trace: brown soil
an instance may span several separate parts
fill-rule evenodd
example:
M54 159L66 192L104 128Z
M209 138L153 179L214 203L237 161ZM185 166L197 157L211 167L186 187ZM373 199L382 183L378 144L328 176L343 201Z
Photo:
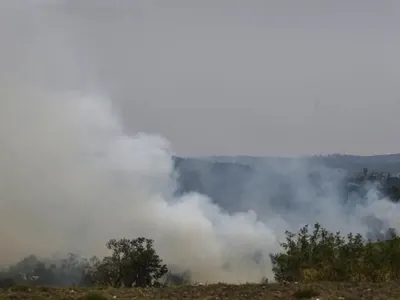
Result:
M227 299L234 300L254 300L263 299L267 300L278 299L313 299L328 300L332 299L339 300L373 299L389 300L400 299L400 285L396 283L370 284L366 283L354 284L346 283L316 283L312 284L263 284L229 285L221 284L198 286L182 286L161 288L135 289L124 289L98 288L94 289L84 288L62 288L40 287L16 286L8 290L4 290L0 292L0 300L31 300L59 299L72 300L79 299L84 300L86 295L93 293L104 296L108 299L124 300L171 299L182 300L186 299L217 300ZM100 298L91 296L87 300L103 300Z

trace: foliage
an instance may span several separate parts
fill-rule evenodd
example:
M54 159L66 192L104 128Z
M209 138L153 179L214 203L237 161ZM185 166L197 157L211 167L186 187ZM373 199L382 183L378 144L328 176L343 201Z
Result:
M387 192L390 197L391 200L395 202L399 202L400 200L400 185L396 184L398 185L394 185L387 187L388 192Z
M100 294L92 292L89 293L84 296L79 299L81 300L107 300L108 298Z
M23 284L26 283L37 285L54 285L65 286L75 284L80 285L83 271L88 267L88 260L78 258L75 254L69 254L66 258L55 260L42 260L33 255L26 257L16 264L0 272L0 281L11 280L17 283Z
M287 281L291 282L298 281L308 282L317 281L364 281L379 282L400 279L400 239L392 228L389 232L390 234L390 240L374 242L370 240L366 240L359 234L348 234L346 238L340 235L340 232L332 233L323 228L317 222L311 233L307 225L301 228L297 234L286 231L286 241L280 245L283 247L284 252L270 255L275 279L279 282Z
M184 285L191 284L192 282L191 277L191 273L188 271L181 273L177 273L169 272L167 273L165 279L165 283L168 285Z
M0 279L0 288L5 289L7 289L15 285L15 281L11 278L4 278Z
M5 286L10 280L20 283L29 283L35 285L56 285L60 286L77 285L85 286L102 285L106 285L116 287L133 287L131 286L142 287L157 284L159 280L167 274L168 270L167 266L162 263L162 259L157 255L153 245L153 240L141 237L136 239L112 239L105 245L112 253L101 260L97 257L93 257L89 259L79 259L76 255L70 254L67 258L57 262L45 262L32 255L24 259L15 265L0 273L0 280L3 280Z
M32 291L32 286L26 285L16 285L11 288L12 291L21 292L28 292Z
M293 295L296 299L308 299L319 296L320 294L320 293L311 288L303 288L305 289L300 289L296 291L295 292Z
M91 285L95 284L108 285L114 287L119 287L121 286L130 287L134 286L139 287L150 286L158 283L159 279L166 275L168 271L167 265L162 264L162 259L157 255L153 245L153 240L140 237L136 239L122 239L118 240L114 239L110 240L105 246L112 251L112 255L104 257L102 261L94 257L90 261L89 265L84 275L84 283Z

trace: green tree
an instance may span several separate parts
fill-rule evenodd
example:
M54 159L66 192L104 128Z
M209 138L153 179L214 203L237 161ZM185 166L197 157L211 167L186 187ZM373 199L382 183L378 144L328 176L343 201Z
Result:
M136 239L119 239L121 240L111 239L105 246L112 251L111 256L107 256L97 266L97 273L96 277L101 283L111 285L119 288L122 284L126 287L141 287L153 285L168 272L167 266L162 264L162 260L157 254L154 248L153 240L140 237Z

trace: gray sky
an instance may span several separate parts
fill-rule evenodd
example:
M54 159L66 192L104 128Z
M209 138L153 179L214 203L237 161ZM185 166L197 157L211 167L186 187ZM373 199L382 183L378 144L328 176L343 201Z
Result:
M160 134L169 139L175 152L184 155L237 154L262 155L289 155L345 152L356 154L367 154L400 152L400 141L397 137L400 124L400 1L343 0L327 1L196 0L72 1L4 1L1 5L0 37L7 42L1 44L1 76L8 79L38 81L52 87L82 89L112 98L122 116L128 130L134 133L140 131Z

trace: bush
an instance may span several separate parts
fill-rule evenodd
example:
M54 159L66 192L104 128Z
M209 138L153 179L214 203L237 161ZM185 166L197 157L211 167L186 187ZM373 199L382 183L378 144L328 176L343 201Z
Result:
M108 298L104 296L97 293L95 293L91 292L80 298L80 300L108 300Z
M320 293L311 288L307 288L303 289L300 289L296 291L293 295L296 299L308 299L319 296L320 294Z
M306 225L296 234L286 231L286 241L280 245L284 248L284 252L270 255L275 278L278 282L287 281L291 282L298 281L308 282L317 281L366 281L379 282L400 279L400 239L396 234L392 228L390 231L390 240L374 242L370 240L366 240L359 234L348 234L346 238L340 235L340 232L332 233L323 228L317 223L311 233Z
M32 292L33 286L20 284L18 285L14 285L16 286L11 287L11 291L16 292Z
M85 259L80 258L73 254L69 254L67 258L57 261L42 261L35 256L31 255L23 259L18 263L0 271L0 288L6 289L12 287L16 284L28 285L31 287L43 285L58 286L69 286L74 285L92 286L97 285L119 287L123 286L128 287L140 287L161 285L159 281L168 273L168 269L156 252L153 245L153 240L140 237L136 239L112 239L105 245L110 251L111 255L105 257L101 260L96 257Z
M0 288L5 289L6 289L10 288L16 284L14 280L15 279L9 278L5 278L0 280Z
M168 285L188 285L192 283L191 277L191 273L187 271L186 272L178 273L174 273L170 271L166 274L165 279L165 284Z

